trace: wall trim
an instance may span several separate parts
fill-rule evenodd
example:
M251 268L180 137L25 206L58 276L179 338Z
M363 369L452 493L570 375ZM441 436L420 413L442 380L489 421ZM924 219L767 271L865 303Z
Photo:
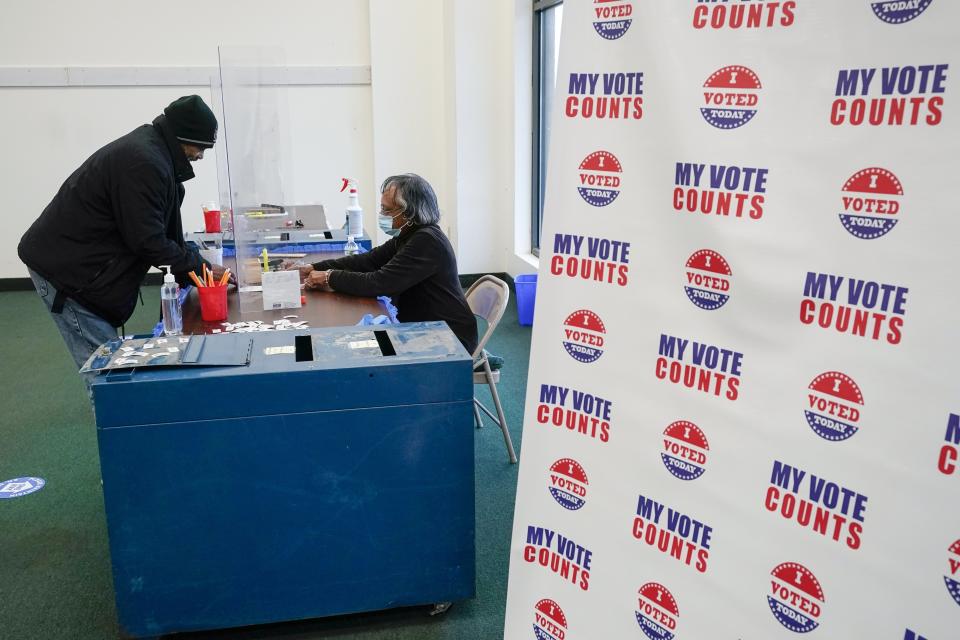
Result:
M169 86L211 86L211 78L219 76L219 68L214 66L118 66L84 67L76 66L56 67L0 66L0 87L12 88L45 87L115 87L144 86L148 87ZM256 74L260 83L267 86L362 86L371 84L371 69L370 65L346 66L326 66L288 65L284 66L265 67Z

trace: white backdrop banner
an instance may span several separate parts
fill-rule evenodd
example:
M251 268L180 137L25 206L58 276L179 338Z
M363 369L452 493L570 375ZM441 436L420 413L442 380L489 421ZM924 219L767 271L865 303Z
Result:
M960 5L952 0L799 0L795 1L567 0L564 13L520 474L513 533L505 637L509 640L775 640L803 634L833 640L958 640L960 628L960 321L956 184L960 162Z

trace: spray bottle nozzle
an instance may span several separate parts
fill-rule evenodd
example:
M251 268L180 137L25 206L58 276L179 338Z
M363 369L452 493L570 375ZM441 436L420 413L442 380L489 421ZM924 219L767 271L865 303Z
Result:
M357 194L357 183L356 179L352 178L342 178L343 183L340 192L345 191L350 186L350 194Z

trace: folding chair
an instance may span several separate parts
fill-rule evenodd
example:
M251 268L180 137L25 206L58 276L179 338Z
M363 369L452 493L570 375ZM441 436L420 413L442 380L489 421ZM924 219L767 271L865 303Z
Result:
M500 369L492 371L484 347L496 328L506 308L509 298L509 287L504 281L491 275L484 275L469 287L465 295L472 312L486 321L487 327L473 355L474 367L473 380L475 384L488 384L496 409L496 416L474 396L474 404L475 421L477 428L483 427L480 411L482 411L499 426L502 431L510 462L515 464L517 460L497 390L497 385L500 378Z

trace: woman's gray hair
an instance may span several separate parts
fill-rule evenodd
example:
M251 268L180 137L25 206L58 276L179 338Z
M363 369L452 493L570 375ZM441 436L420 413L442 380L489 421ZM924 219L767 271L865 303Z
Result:
M436 195L429 183L423 178L416 174L408 173L389 177L383 182L380 192L385 193L389 188L394 187L394 199L405 219L409 220L415 225L426 225L439 223L440 213Z

